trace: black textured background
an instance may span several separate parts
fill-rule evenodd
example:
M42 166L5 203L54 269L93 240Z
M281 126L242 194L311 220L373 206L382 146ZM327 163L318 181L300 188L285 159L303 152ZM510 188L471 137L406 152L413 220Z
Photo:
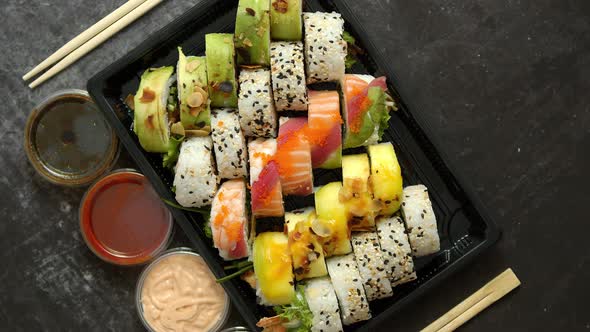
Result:
M448 280L448 284L435 290L395 316L383 330L416 331L429 323L504 269L512 266L524 285L464 326L463 331L590 331L590 313L588 306L590 271L589 219L582 206L589 203L590 167L590 1L584 0L458 1L436 0L346 0L358 9L358 15L390 58L409 100L418 105L459 171L466 173L504 232L502 240L479 260ZM104 264L85 247L77 229L77 207L83 191L52 186L38 177L27 162L22 147L23 127L30 109L45 96L61 88L85 88L87 79L193 5L196 1L169 0L42 87L30 91L19 77L78 33L122 4L123 0L50 0L41 1L5 0L1 2L0 113L0 251L0 331L142 331L142 327L135 313L133 298L135 284L140 268L125 269ZM187 243L182 234L176 233L176 244ZM132 165L123 154L120 166Z

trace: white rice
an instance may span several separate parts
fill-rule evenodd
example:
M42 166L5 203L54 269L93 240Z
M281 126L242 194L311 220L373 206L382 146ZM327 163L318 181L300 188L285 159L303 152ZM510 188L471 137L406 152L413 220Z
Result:
M271 43L270 53L272 84L273 95L277 111L290 110L299 110L306 111L308 103L306 85L303 55L303 46L302 42L288 42L283 41Z
M313 13L303 13L303 18L305 33L305 58L307 73L307 83L339 81L343 78L345 71L345 60L347 53L347 44L342 37L344 30L344 21L339 13L332 13L317 12Z
M338 302L333 285L328 277L322 277L318 278L314 278L307 281L304 290L307 303L313 315L312 332L342 332L343 330L341 319L340 319Z
M237 111L232 109L217 109L212 111L211 121L214 152L220 178L229 179L247 176L247 159L246 142L239 123L239 119Z
M329 274L337 296L340 305L342 321L344 325L350 325L357 322L367 320L372 317L360 274L355 261L353 253L341 256L335 256L328 258L326 262Z
M392 289L384 262L377 234L374 232L356 232L352 234L351 241L355 257L360 274L362 278L367 297L369 301L389 297L393 295Z
M391 283L393 287L416 279L416 274L414 270L414 265L412 257L411 248L405 230L404 222L400 216L397 214L390 217L379 217L376 222L377 234L379 238L380 246L383 253L384 262L384 266L390 277Z
M240 91L238 97L238 107L240 118L240 124L245 136L250 137L276 137L277 133L277 118L272 95L270 71L267 69L252 69L254 70L243 69L239 75L239 83Z
M429 255L440 251L440 242L435 215L428 194L427 188L423 185L406 186L403 191L401 211L405 221L407 229L409 241L412 248L413 255L419 257Z
M210 205L217 189L219 181L215 171L215 167L212 154L212 141L210 137L192 137L187 139L182 143L178 160L175 170L175 176L173 184L175 188L177 202L184 207L201 207Z

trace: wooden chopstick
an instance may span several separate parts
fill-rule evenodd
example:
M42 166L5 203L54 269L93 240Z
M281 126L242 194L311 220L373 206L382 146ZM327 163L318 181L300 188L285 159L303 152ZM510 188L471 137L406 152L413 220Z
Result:
M30 84L29 85L30 88L34 88L41 84L73 63L101 44L115 34L140 17L164 0L148 0L143 3L101 32L66 56L60 61Z
M83 32L71 40L34 68L23 76L23 80L28 80L55 63L86 42L91 38L114 23L144 2L146 0L130 0Z
M511 269L509 268L495 278L466 299L425 328L420 332L436 332L440 331L448 332L453 331L501 298L520 285L520 281Z

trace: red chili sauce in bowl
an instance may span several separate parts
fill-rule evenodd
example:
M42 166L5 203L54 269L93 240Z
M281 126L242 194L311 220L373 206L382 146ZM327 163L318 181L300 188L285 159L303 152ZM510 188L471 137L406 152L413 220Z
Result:
M131 170L118 170L102 178L89 188L82 200L79 213L81 232L89 248L100 258L108 262L119 265L136 265L145 263L166 249L170 241L173 224L171 214L159 197L147 179L141 174Z

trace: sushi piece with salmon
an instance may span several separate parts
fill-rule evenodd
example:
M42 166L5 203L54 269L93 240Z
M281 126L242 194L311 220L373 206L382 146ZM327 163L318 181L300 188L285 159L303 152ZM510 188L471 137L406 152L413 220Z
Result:
M340 106L339 95L337 91L314 91L310 90L308 93L309 98L308 115L308 126L307 137L311 145L312 164L313 168L319 168L332 169L341 167L342 161L342 119L340 113Z
M224 182L220 187L213 200L211 210L210 223L214 247L217 248L221 257L226 260L233 260L243 258L249 256L248 236L248 215L246 207L246 185L244 179L236 179Z
M279 120L279 135L277 141L277 152L275 158L279 168L279 172L283 195L307 196L313 192L313 180L311 150L310 144L306 136L307 126L307 118L303 117L281 117Z
M345 121L344 148L351 148L375 144L379 142L384 132L388 127L389 116L389 109L395 109L395 104L387 92L386 78L384 76L376 78L369 75L346 74L342 80L341 85L343 97L343 114Z
M283 216L284 212L282 192L280 180L278 163L273 159L277 150L277 145L276 140L271 138L267 139L261 138L251 140L248 144L248 149L250 165L251 206L253 216L258 217L276 217Z

